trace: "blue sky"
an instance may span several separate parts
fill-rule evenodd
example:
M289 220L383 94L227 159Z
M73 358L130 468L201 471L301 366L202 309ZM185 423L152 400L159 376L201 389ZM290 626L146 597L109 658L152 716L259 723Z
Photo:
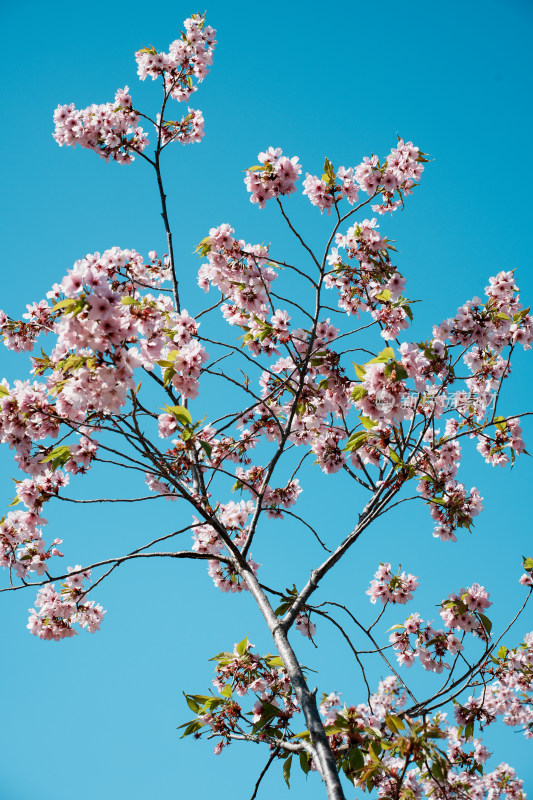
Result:
M398 262L417 305L413 339L425 338L432 324L454 313L458 305L482 291L490 275L514 267L526 306L533 300L528 173L531 122L531 6L528 2L364 3L357 0L331 5L309 2L258 4L213 1L207 9L208 22L218 30L214 67L191 103L205 112L206 137L200 145L167 149L165 175L186 307L195 312L205 300L194 284L198 261L191 251L212 225L229 221L246 241L272 241L278 253L298 253L272 208L261 212L249 203L241 172L270 144L299 157L306 171L319 173L326 155L336 164L354 165L371 152L385 156L399 134L432 155L421 184L402 212L381 225L399 247ZM4 685L0 800L50 800L71 786L79 799L187 795L247 800L267 755L254 746L232 747L216 758L209 743L177 740L176 726L190 717L180 691L205 692L212 674L207 659L247 635L265 652L272 646L249 597L224 597L214 590L203 565L162 563L122 566L96 596L109 611L99 635L84 634L58 644L37 642L24 628L33 593L2 594L0 601L4 645L0 668ZM117 87L130 86L136 107L154 110L159 96L155 85L138 83L133 51L146 44L165 50L195 7L162 0L153 8L138 0L96 9L64 2L18 4L1 2L4 64L11 66L0 87L4 121L2 251L4 265L0 307L15 317L59 279L79 256L116 245L140 250L165 249L153 178L142 162L127 168L105 163L90 152L57 147L51 136L52 112L58 103L90 104L111 100ZM520 602L520 556L530 554L531 461L523 456L512 472L486 466L474 453L465 455L464 483L478 485L486 504L471 537L464 532L455 546L434 541L425 507L385 517L344 564L339 579L328 584L372 619L364 592L379 560L391 561L420 576L421 588L410 608L430 617L446 593L477 580L491 590L494 622L501 626ZM64 538L68 564L116 555L175 525L174 508L96 509L80 514L49 504L50 531ZM252 555L264 565L265 583L301 583L320 555L300 532L271 524ZM298 650L306 664L319 670L319 690L339 689L348 702L362 702L361 683L340 642L320 630L318 653L296 633ZM306 508L333 542L359 508L361 497L340 480L329 498L319 477L311 479ZM489 738L497 759L514 765L532 793L533 775L527 741L505 729ZM506 413L531 410L531 354L519 354L501 405ZM294 198L292 209L299 226L320 242L329 226L303 198ZM13 495L9 452L1 453L0 500L7 505ZM295 775L292 797L323 797L318 780ZM25 376L26 360L1 350L0 361L5 376ZM286 792L277 765L266 779L260 796ZM532 611L516 627L511 643L533 627ZM104 489L96 477L90 486L76 486L84 497ZM415 685L427 686L427 676L414 671L408 676ZM197 416L217 411L215 395ZM131 488L123 481L115 489L125 495ZM386 627L399 621L391 611Z

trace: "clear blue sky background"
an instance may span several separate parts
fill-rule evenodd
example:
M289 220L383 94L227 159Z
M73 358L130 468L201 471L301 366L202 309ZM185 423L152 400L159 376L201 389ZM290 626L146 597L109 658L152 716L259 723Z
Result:
M205 112L207 136L201 145L167 150L166 176L179 265L186 287L185 306L196 311L203 300L194 284L198 263L191 251L212 225L229 220L246 241L274 241L276 253L297 253L271 208L261 212L249 203L241 174L269 144L299 155L305 170L320 172L325 154L337 164L355 165L370 151L386 156L398 132L434 157L404 213L382 223L387 234L398 241L398 264L408 279L408 295L425 301L416 306L415 340L427 335L430 325L454 313L459 304L484 290L489 275L514 266L527 305L533 298L530 245L531 50L532 6L525 0L421 3L313 2L258 4L212 0L207 19L219 32L214 68L191 103ZM180 741L174 727L190 717L180 691L204 692L209 686L211 666L206 659L247 635L265 652L271 644L249 598L223 596L214 590L203 565L166 563L123 566L96 594L109 611L99 635L84 634L58 644L39 642L24 629L34 590L1 596L3 700L2 704L0 800L48 800L73 791L78 798L212 797L246 800L267 755L254 746L234 746L216 759L208 742ZM112 246L165 250L153 179L143 162L127 167L108 165L87 151L58 148L51 137L53 108L71 101L82 107L112 99L116 87L131 86L135 106L154 110L159 90L137 80L133 51L148 43L165 50L193 8L181 2L80 5L63 2L1 1L2 51L6 72L0 90L3 119L1 242L3 261L1 307L14 316L24 312L24 303L39 299L79 256ZM477 580L492 591L494 624L501 627L521 601L520 556L530 553L531 461L524 456L511 471L489 468L474 454L465 457L464 482L479 486L487 506L471 537L465 532L455 546L434 541L426 508L393 514L372 530L320 597L343 596L370 621L372 609L363 594L379 560L393 562L420 576L421 588L411 608L432 619L446 593ZM173 507L152 504L145 510L46 508L49 535L64 537L68 565L113 556L176 526ZM298 529L270 526L254 554L268 584L301 583L321 554ZM318 670L319 691L338 689L349 703L364 700L360 679L342 645L320 626L320 652L295 634L303 661ZM360 507L361 499L342 478L325 485L318 473L307 486L306 508L332 544L339 539ZM530 743L506 729L489 739L497 758L513 764L533 792ZM501 406L505 413L531 410L531 356L520 354ZM292 202L296 219L317 241L328 224L302 199ZM317 777L294 776L293 798L324 796ZM7 504L13 496L9 452L1 459L0 501ZM277 765L265 781L260 797L286 795ZM1 350L2 373L25 375L25 360ZM531 611L507 639L511 643L533 628ZM216 413L216 402L207 399L194 405L199 415ZM415 687L430 685L416 666L407 676ZM102 483L87 488L78 481L79 494L102 491ZM389 614L383 629L404 618L401 612ZM137 490L124 481L116 487L117 495Z

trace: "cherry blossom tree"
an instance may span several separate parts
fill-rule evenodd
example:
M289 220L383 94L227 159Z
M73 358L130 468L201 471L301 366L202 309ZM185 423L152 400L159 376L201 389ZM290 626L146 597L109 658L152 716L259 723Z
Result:
M219 591L251 594L271 635L273 653L258 654L248 637L216 656L213 685L185 698L194 717L181 726L183 735L214 740L215 754L238 740L261 744L268 759L251 795L253 799L270 764L279 761L288 784L293 766L318 775L330 800L352 796L353 787L386 798L523 798L522 782L508 764L490 762L482 731L499 720L533 737L533 632L512 641L505 637L529 600L533 585L533 558L523 557L523 605L511 611L506 629L492 630L489 591L474 581L439 599L439 624L395 607L412 602L420 578L388 563L379 563L365 593L380 612L369 627L360 622L359 608L317 597L321 583L378 519L402 503L426 503L437 539L452 543L483 509L481 492L460 482L461 449L474 446L488 464L504 467L525 451L519 413L503 413L499 399L515 348L531 349L533 320L521 302L514 271L502 271L488 280L483 299L474 296L419 343L408 339L414 304L404 293L406 281L393 262L396 249L381 229L418 186L428 159L419 147L400 138L386 157L368 156L355 166L336 166L330 159L303 178L299 158L270 145L245 172L245 187L257 208L275 206L301 248L301 259L292 264L269 243L248 244L226 221L211 229L198 246L198 285L211 295L207 307L188 311L180 304L180 280L163 182L162 153L170 145L199 143L204 135L203 112L190 107L176 120L175 101L188 104L212 63L216 34L201 15L193 15L166 53L147 46L136 53L139 77L161 83L160 111L152 116L137 109L126 85L111 102L82 109L59 105L54 115L56 143L93 150L101 158L129 166L136 158L155 171L167 250L143 255L116 247L81 258L19 321L0 311L0 329L6 348L30 355L31 377L0 384L0 439L10 446L23 477L16 482L16 497L0 523L0 562L9 575L5 592L38 587L27 629L40 639L57 641L105 625L105 612L92 591L123 563L145 558L202 560ZM70 491L85 474L104 465L126 472L139 491L128 502L174 501L178 529L159 534L131 552L90 564L61 567L61 539L44 535L44 504L57 500L78 502ZM309 576L288 588L266 586L250 548L264 533L265 519L305 530L321 554ZM320 643L320 625L332 625L356 662L367 690L364 697L341 697L326 684L320 693L298 655L298 636ZM298 512L299 496L321 471L324 493L335 496L336 474L349 478L359 505L350 530L324 533ZM319 253L291 221L289 196L301 190L309 200L309 215L328 214L331 231ZM217 419L201 418L202 388L208 378L220 381L222 410ZM405 674L410 667L434 673L433 690L423 699ZM381 659L389 676L374 686L366 663L369 656ZM219 314L231 328L224 339L216 335ZM375 628L386 613L394 625L383 635ZM189 535L188 546L175 550L174 539ZM288 275L298 291L283 289Z

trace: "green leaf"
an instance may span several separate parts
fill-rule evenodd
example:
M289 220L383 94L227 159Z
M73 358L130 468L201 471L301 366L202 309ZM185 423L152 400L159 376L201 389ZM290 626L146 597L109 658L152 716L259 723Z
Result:
M358 747L354 747L349 750L348 756L348 760L353 770L357 771L363 767L365 762L363 753Z
M290 788L290 776L292 760L292 754L284 761L283 770L283 776L288 788Z
M79 314L86 306L85 295L81 295L80 297L76 298L67 298L59 302L54 306L52 310L57 310L61 308L65 309L65 313L71 313L75 315Z
M322 180L332 186L335 182L335 178L336 178L334 169L331 161L326 157L324 164L324 173L322 176Z
M389 289L383 289L379 294L375 296L375 299L385 302L389 301L391 298L391 293Z
M221 695L227 698L231 698L232 696L232 688L230 684L226 684L220 692Z
M239 656L242 656L246 653L248 644L248 638L247 636L240 642L239 642L236 648L236 651Z
M211 459L212 449L212 445L208 442L204 440L199 440L199 442L202 447L206 453L209 459L210 457Z
M389 455L392 461L397 464L401 464L402 462L398 455L395 452L392 448L389 448Z
M489 636L492 628L492 623L490 619L485 615L480 613L479 616L486 631Z
M273 656L275 657L268 658L267 663L269 667L276 667L283 668L284 666L282 659L278 656Z
M380 745L376 742L371 742L369 746L369 753L370 757L374 763L379 764L381 763L379 756L381 749Z
M396 715L388 714L385 719L386 723L393 733L396 733L401 730L405 730L405 725L401 718Z
M401 307L403 311L404 311L411 322L413 321L413 314L412 309L411 309L409 304L405 303L407 304L402 305Z
M210 697L206 702L205 704L205 708L208 709L216 708L224 702L222 699L214 697Z
M354 362L352 362L354 366L356 375L358 379L362 381L365 377L366 375L366 371L363 366L359 365Z
M397 624L389 628L387 632L395 630L403 629L406 627L402 624Z
M501 431L505 431L506 427L505 417L501 416L497 416L494 418L494 422L497 428Z
M203 725L199 720L195 720L188 724L181 738L192 734L201 729ZM184 727L183 725L178 727Z
M200 709L200 705L190 696L185 695L186 700L187 704L189 707L193 712L194 713L198 713Z
M436 778L437 781L441 782L446 780L446 775L439 761L435 760L431 766L431 770L430 770L432 777Z
M182 406L165 406L166 410L176 418L180 423L185 424L192 424L192 418L190 413L186 407Z
M308 755L306 751L300 751L299 755L300 767L307 776L310 770L309 759Z
M57 463L54 467L54 469L65 464L69 460L70 456L70 449L67 445L55 447L45 458L40 461L40 463L44 463L52 461Z
M10 507L18 505L19 502L21 502L18 496L16 496L8 505L8 507Z
M72 311L73 316L77 315L85 308L87 304L86 304L84 296L81 296L83 297L78 298L76 302L75 306Z
M190 697L200 705L204 705L206 701L213 699L217 699L211 696L197 695L185 695L186 697ZM220 702L222 701L217 701Z
M208 236L202 239L195 249L195 252L199 254L199 257L203 257L211 251L211 238Z
M378 363L384 363L394 358L394 351L392 347L387 347L378 354L378 356L368 362L369 364Z
M468 741L473 735L474 727L473 722L469 722L465 727L464 735L466 740Z
M140 301L137 299L133 297L129 296L126 296L121 298L121 303L124 305L139 305Z
M508 652L508 648L502 645L497 652L497 654L498 658L503 659L507 658L506 657Z
M67 308L70 306L74 306L76 302L76 299L72 298L67 298L60 301L53 306L52 311L58 310L62 308Z
M305 731L295 734L293 738L304 739L308 739L310 738L310 734L308 730L305 730Z
M344 732L348 726L347 720L344 725L342 722L342 718L337 717L337 723L325 727L326 734L329 736Z
M404 380L408 378L408 374L405 368L402 364L398 362L393 360L385 366L384 374L388 379L394 371L394 381Z
M7 388L1 384L0 385L0 397L9 395L9 392Z
M355 386L351 393L351 399L356 402L360 400L367 395L367 390L362 386Z
M530 571L533 570L533 558L529 557L523 557L523 567L526 571Z
M360 416L359 419L365 429L370 430L375 427L378 423L365 416Z
M84 365L86 361L86 357L74 354L70 354L67 358L60 362L59 361L59 366L64 370L77 369Z
M371 435L371 433L367 431L358 431L350 436L346 445L344 449L345 451L352 452L360 448L368 439Z
M164 373L164 386L167 386L176 373L175 369L171 366L166 369Z
M513 316L513 321L518 322L519 322L525 317L528 315L531 307L530 306L525 309L522 310Z

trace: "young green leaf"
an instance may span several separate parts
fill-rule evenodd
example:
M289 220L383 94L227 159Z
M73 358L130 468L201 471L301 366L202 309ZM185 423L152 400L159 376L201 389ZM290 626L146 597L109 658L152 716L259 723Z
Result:
M283 776L288 788L290 788L290 778L292 759L292 755L289 755L287 759L284 761L283 770Z

